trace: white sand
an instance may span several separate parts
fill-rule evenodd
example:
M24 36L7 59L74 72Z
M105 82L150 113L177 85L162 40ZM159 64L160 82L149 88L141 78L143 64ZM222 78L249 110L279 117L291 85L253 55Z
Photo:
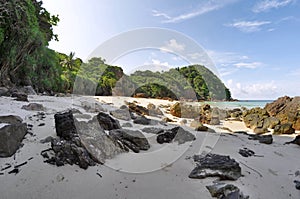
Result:
M20 172L16 175L6 173L12 169L1 171L5 174L0 176L0 187L1 199L19 199L40 198L47 199L60 198L69 199L94 198L109 199L113 198L144 199L164 198L178 199L211 198L210 194L204 186L211 184L217 178L209 178L201 180L187 178L194 167L193 161L187 157L203 152L210 152L229 155L241 163L243 177L235 181L227 181L236 185L247 195L251 198L289 198L300 199L300 192L295 187L293 181L300 177L295 177L294 173L300 169L299 146L295 145L283 145L286 141L290 141L292 137L274 136L274 143L270 145L260 144L256 141L250 140L244 135L233 136L215 127L211 127L220 132L216 134L193 131L187 127L197 137L196 141L179 145L177 143L160 145L156 143L155 136L145 133L151 145L150 150L139 154L129 153L120 155L111 160L107 161L105 165L98 165L82 171L77 165L58 167L44 163L40 152L50 146L49 144L40 144L40 140L50 135L55 137L54 113L71 108L79 109L82 113L86 113L80 104L85 101L94 102L91 98L80 97L70 98L60 98L44 96L30 96L30 102L42 103L46 108L46 119L42 121L30 121L29 117L37 112L22 110L21 106L29 103L12 101L11 98L0 97L0 115L14 114L22 117L26 122L34 125L32 132L37 136L27 135L24 141L24 145L14 157L0 159L0 168L6 167L4 163L19 164L33 157L27 164L20 168ZM161 104L165 105L174 103L169 101L149 99L140 99L120 97L99 97L99 102L113 103L113 105L102 105L107 110L117 108L124 104L124 100L129 101L138 101L141 105L145 106L150 102L157 105ZM251 157L245 158L238 154L239 149L246 147L265 157ZM234 130L247 130L242 122L224 122L224 126ZM36 126L41 123L45 123L45 126ZM141 128L145 126L139 125L135 128ZM102 178L98 177L97 172L101 174ZM169 115L170 119L176 119Z

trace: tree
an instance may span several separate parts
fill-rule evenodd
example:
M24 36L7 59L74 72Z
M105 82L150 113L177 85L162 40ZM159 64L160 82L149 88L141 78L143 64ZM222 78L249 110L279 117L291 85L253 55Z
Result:
M55 73L59 71L54 66L58 63L51 62L44 65L46 60L53 55L52 51L47 48L49 41L54 38L57 39L57 35L54 34L52 27L58 23L58 16L51 16L42 6L42 2L34 0L0 0L0 85L6 85L10 86L13 85L32 84L32 79L38 79L34 76L44 72L40 70L48 70L47 73Z

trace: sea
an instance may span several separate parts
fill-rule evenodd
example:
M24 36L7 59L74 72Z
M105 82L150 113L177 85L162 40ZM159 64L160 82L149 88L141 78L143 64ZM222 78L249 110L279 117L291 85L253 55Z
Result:
M270 103L274 101L275 100L238 100L240 101L236 101L214 102L209 101L205 102L201 102L201 103L206 104L208 104L212 106L213 107L217 107L223 109L229 109L240 108L244 107L248 109L254 108L257 107L264 108L267 103Z

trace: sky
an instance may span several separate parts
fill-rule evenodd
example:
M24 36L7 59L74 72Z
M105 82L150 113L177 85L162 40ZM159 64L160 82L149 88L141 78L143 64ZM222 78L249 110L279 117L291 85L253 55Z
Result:
M121 66L127 74L135 70L152 66L152 70L164 70L168 68L184 66L193 63L193 58L200 54L204 56L206 61L210 59L214 65L213 70L230 90L234 99L275 99L283 95L300 96L300 0L189 0L185 1L179 0L69 0L44 0L44 7L52 14L58 14L60 19L58 26L54 28L54 32L58 34L59 42L51 41L49 47L57 51L66 53L75 52L76 56L86 61L98 47L116 40L111 53L121 52L124 46L128 48L128 52L121 54L113 59L108 58L110 64ZM147 39L154 42L152 35L139 32L138 30L149 27L161 29L163 34L169 31L169 37L156 36L162 45L156 44L150 48L143 46ZM194 46L195 42L199 47L196 52ZM129 32L130 37L123 37ZM121 36L124 40L118 40ZM184 59L189 56L191 59Z

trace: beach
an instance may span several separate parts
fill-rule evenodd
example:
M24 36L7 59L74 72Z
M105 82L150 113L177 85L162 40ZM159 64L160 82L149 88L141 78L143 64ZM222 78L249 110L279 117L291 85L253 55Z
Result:
M198 132L189 127L190 119L182 127L195 135L196 140L179 145L177 142L171 143L158 144L155 140L155 134L143 133L147 138L151 146L149 150L138 153L131 152L120 154L112 159L106 160L105 164L89 167L86 171L75 165L67 165L59 167L44 163L44 158L40 155L41 151L50 147L50 143L41 144L40 140L50 136L56 137L54 114L60 111L75 108L86 114L93 115L97 113L86 112L81 103L95 103L94 98L77 96L67 97L29 96L29 103L39 103L45 107L45 118L41 120L36 118L37 111L27 111L19 107L28 103L14 101L9 97L1 97L0 105L1 109L1 115L11 114L20 116L24 121L33 125L31 134L27 134L23 141L23 145L12 158L0 158L0 168L4 168L6 164L15 165L27 162L17 174L7 174L11 169L1 171L0 182L1 198L116 198L170 198L174 199L187 198L212 198L205 186L213 184L218 178L210 177L203 179L192 179L188 177L195 166L193 155L204 153L211 153L228 155L239 163L242 170L242 177L235 181L223 181L235 185L244 193L252 198L299 198L300 194L293 181L300 178L294 174L299 170L300 161L297 157L299 145L284 145L284 143L292 140L295 135L287 136L273 136L274 142L270 145L262 144L255 140L249 140L247 135L231 133L220 128L225 126L233 131L250 131L242 122L234 121L224 121L218 126L208 126L216 131L216 133L204 132ZM165 105L176 102L150 99L117 97L95 97L105 111L116 109L128 102L136 101L139 105L144 106L151 102L156 105ZM258 156L244 157L238 153L241 148L251 149ZM180 124L178 118L172 117L172 119L177 121L165 125L157 124L153 127L169 128ZM144 125L133 125L132 129L143 129ZM126 122L120 120L121 125Z

